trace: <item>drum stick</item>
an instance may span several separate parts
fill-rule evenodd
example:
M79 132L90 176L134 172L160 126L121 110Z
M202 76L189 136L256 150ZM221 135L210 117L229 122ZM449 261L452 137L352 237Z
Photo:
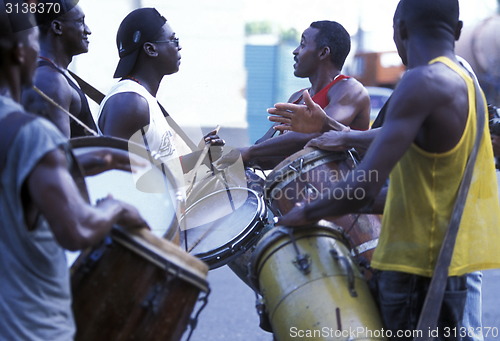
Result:
M75 116L65 109L46 94L34 85L32 87L34 90L36 92L43 98L51 104L57 108L62 111L72 119L74 120L93 135L95 136L99 136L99 134L85 124Z

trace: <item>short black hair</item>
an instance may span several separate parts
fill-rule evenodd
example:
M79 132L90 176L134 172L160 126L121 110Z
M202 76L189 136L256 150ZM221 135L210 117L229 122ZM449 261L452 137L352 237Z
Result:
M458 0L401 0L401 19L405 21L409 27L418 27L426 29L432 29L442 27L449 30L454 31L459 21L459 5Z
M0 63L4 64L4 53L10 50L18 41L22 39L27 31L28 30L36 26L35 17L29 13L23 13L23 11L8 11L4 1L1 1L0 10ZM10 0L9 3L21 5L25 2L21 0Z
M351 39L349 34L343 26L337 22L324 20L325 21L319 21L313 22L310 26L319 30L315 40L318 49L322 48L326 46L330 48L331 54L331 62L341 70L350 51L351 47Z
M79 0L38 0L38 3L52 3L52 11L36 11L36 20L41 32L47 32L53 20L55 20L67 13L75 7L79 2ZM59 7L55 7L56 3ZM47 10L48 6L45 7Z

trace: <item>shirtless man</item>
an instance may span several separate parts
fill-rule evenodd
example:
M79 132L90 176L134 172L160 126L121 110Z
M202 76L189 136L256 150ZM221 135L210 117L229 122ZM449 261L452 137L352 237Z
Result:
M81 136L92 135L90 131L70 117L65 111L72 114L91 130L96 131L96 127L85 95L68 72L68 68L74 56L88 52L89 43L88 36L92 33L85 23L85 16L77 0L43 0L38 3L47 2L61 4L61 13L40 13L36 16L40 31L40 52L37 71L35 75L34 85L58 104L60 108L49 102L32 89L27 90L23 95L23 104L28 111L39 114L53 122L66 137L71 138Z
M309 90L313 100L324 109L326 116L322 122L321 133L330 129L339 130L365 130L369 128L369 121L370 103L367 90L357 80L342 75L341 70L350 51L350 36L341 24L331 21L318 21L312 23L302 34L300 45L293 51L295 63L294 68L294 75L301 78L308 78L312 84ZM319 136L319 133L304 134L293 132L288 133L268 139L264 137L248 148L240 148L242 159L245 164L256 165L266 169L272 168L287 157L303 148L306 143L313 138ZM288 103L303 103L302 90L292 94Z

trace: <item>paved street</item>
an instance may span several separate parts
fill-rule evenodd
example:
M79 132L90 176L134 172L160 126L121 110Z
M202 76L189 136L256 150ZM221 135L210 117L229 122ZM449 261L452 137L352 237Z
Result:
M272 335L258 328L258 318L254 306L255 298L253 292L238 278L232 272L228 267L223 267L209 272L209 279L212 290L209 299L209 303L200 316L199 323L191 339L193 341L272 341ZM483 327L496 327L499 334L500 327L500 297L499 292L500 284L500 270L484 271L483 286ZM495 341L500 340L500 334L496 338L491 335L484 341Z

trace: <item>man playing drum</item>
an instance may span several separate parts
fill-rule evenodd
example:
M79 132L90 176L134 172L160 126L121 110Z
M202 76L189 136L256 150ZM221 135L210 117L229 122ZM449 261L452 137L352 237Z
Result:
M71 306L71 294L69 284L69 274L64 249L74 250L83 249L100 241L110 230L114 223L125 227L136 228L148 226L134 207L109 197L102 200L94 207L85 202L68 170L71 165L71 153L66 146L67 139L47 120L26 113L20 103L21 87L31 85L39 48L38 31L31 16L16 10L15 4L22 9L23 1L2 1L0 13L0 179L0 246L2 253L0 260L0 340L72 340L75 331ZM105 158L100 158L95 172L119 165L112 154ZM130 168L127 156L127 165L120 168Z
M165 75L170 75L179 71L181 46L177 37L165 18L155 8L142 8L133 11L125 17L120 26L117 35L117 46L120 58L114 77L121 79L110 91L101 104L98 116L98 129L105 135L127 139L141 132L140 140L145 139L149 150L165 161L182 156L182 166L184 171L189 171L195 164L199 153L190 154L193 150L165 118L168 114L156 99L160 84ZM215 130L204 137L206 143L214 147L223 145L224 141L218 137ZM220 148L211 148L211 154L220 153ZM211 155L215 161L217 156Z
M37 12L37 20L40 31L40 54L34 82L36 87L53 100L58 106L50 102L32 89L23 93L23 103L26 109L42 116L53 122L65 136L70 137L86 136L92 134L88 129L68 116L67 111L74 116L90 129L96 132L96 126L92 116L86 96L68 72L68 67L74 56L88 52L89 43L88 36L92 33L85 23L85 16L77 0L66 0L37 1L48 9L49 3L60 5L58 14L54 11Z
M365 194L360 200L350 200L346 197L333 203L327 200L318 201L307 207L297 207L281 219L281 224L293 226L301 225L328 215L337 215L355 211L372 202L391 172L391 179L379 245L371 265L380 271L376 278L382 315L386 326L392 330L416 330L416 319L409 318L420 313L451 212L476 133L476 114L473 83L468 73L460 67L454 52L454 41L458 38L462 24L458 19L458 0L404 0L399 3L394 26L394 38L400 55L409 69L396 89L388 106L386 120L359 167L355 170L356 174L376 170L379 176L372 181L348 181L339 183L338 188L346 191L361 191ZM464 210L447 282L447 291L439 319L440 337L445 336L443 327L460 329L466 293L466 273L500 266L497 254L498 234L493 230L499 219L499 206L495 180L493 156L488 127L485 126L474 170L475 174ZM280 104L269 111L285 117L276 119L287 127L291 116L324 116L320 109L305 95L309 107ZM411 300L399 299L403 304L395 304L392 299L395 294L409 291L412 282L411 294L420 297L414 306L404 305Z
M359 130L365 130L369 128L370 99L367 92L361 83L354 79L340 74L350 50L351 44L349 34L340 23L329 21L318 21L312 23L302 34L300 45L293 51L295 63L294 68L294 75L301 78L309 78L311 85L309 89L315 102L323 108L327 115L324 121L325 129L344 130L352 129ZM317 133L307 134L292 132L271 138L269 138L275 131L272 127L270 132L250 147L239 149L244 163L250 165L256 165L266 169L271 169L285 158L302 149L307 142L320 134ZM288 103L303 103L302 90L301 89L290 96Z

